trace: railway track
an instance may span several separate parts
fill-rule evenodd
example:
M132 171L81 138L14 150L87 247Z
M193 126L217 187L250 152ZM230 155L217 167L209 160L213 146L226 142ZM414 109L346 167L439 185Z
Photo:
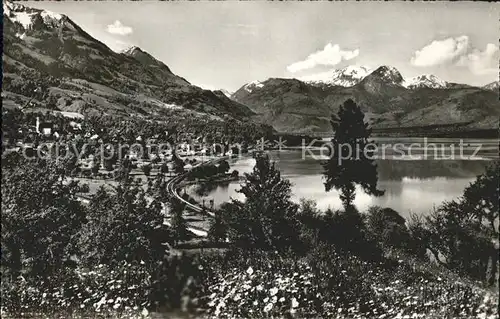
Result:
M215 217L215 213L209 210L205 209L186 200L179 195L176 187L182 180L188 176L190 172L189 171L182 174L174 177L169 180L166 185L167 192L185 204L186 208L199 214L204 214L210 217ZM201 237L207 237L208 235L207 230L197 226L189 225L188 230L194 234ZM218 158L196 165L195 167L202 166L200 165L214 164L230 157L225 156ZM77 199L83 203L88 205L90 201L90 197L78 195ZM165 202L161 210L165 212ZM171 223L166 222L167 226Z
M185 178L191 173L188 171L169 180L166 185L167 192L172 196L176 197L180 201L185 204L186 208L199 214L204 214L210 217L215 217L215 213L205 208L204 210L200 205L196 205L182 198L177 191L177 184L181 182ZM199 227L193 226L189 226L188 230L199 236L205 237L208 235L207 231ZM214 164L218 162L229 158L227 155L222 157L218 158L202 163L195 166L196 167L209 164Z

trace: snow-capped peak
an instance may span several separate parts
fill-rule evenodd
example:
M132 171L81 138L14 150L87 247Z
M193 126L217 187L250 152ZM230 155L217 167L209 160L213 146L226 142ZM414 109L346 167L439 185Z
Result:
M395 68L391 66L384 65L379 67L374 71L370 74L379 78L386 82L399 85L403 83L404 80L402 76L399 71Z
M26 7L16 2L6 1L3 2L3 6L4 14L5 14L9 16L10 15L12 11L23 11L27 8Z
M325 84L341 86L348 87L352 86L358 83L371 72L370 68L366 66L359 66L351 65L344 68L332 70L299 78L299 80L313 84Z
M500 87L500 83L499 81L495 81L493 82L488 84L482 87L485 89L494 91L498 91L498 90Z
M429 74L425 74L406 79L401 74L397 69L391 66L385 65L380 66L376 69L372 69L366 66L349 65L341 69L337 69L298 78L301 81L314 85L324 85L322 84L350 87L359 83L368 76L373 77L379 81L381 80L385 83L396 85L400 85L409 89L426 88L442 89L450 87L450 84L434 75Z
M445 88L449 85L448 84L447 82L441 79L436 76L429 74L425 74L406 79L404 80L403 85L404 87L412 89L415 88L424 88L422 87L431 88Z
M128 55L132 55L134 52L138 50L139 51L143 51L138 47L133 45L129 47L128 48L121 51L121 53Z
M37 16L41 17L44 24L49 25L54 25L54 23L58 22L64 18L64 15L59 14L46 10L40 10L26 7L23 5L9 1L4 1L3 5L4 15L14 23L19 23L26 30L30 30L33 26L34 21Z
M5 15L14 23L18 23L22 25L24 29L30 29L32 25L33 21L32 17L38 13L35 11L28 12L27 8L21 4L15 3L8 1L4 1L3 6L4 15Z
M61 14L55 13L51 11L45 10L41 12L41 15L44 21L47 22L53 20L59 21L59 20L63 19L64 16Z
M247 92L251 93L254 89L262 88L264 85L259 81L252 81L244 86L244 88Z
M230 98L232 94L231 92L225 89L220 89L220 90L226 97Z

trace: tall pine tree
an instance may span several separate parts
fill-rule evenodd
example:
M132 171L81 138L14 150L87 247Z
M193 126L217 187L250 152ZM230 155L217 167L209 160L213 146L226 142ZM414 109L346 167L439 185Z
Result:
M374 152L365 146L370 143L369 138L371 134L371 130L364 121L364 115L360 108L352 99L348 99L340 108L337 115L332 115L331 123L333 128L334 136L331 141L332 145L332 152L329 160L323 163L325 183L324 183L326 192L334 189L338 190L345 209L349 210L353 208L353 203L355 196L355 186L359 184L368 195L381 196L385 193L377 187L378 176L376 164L372 157Z

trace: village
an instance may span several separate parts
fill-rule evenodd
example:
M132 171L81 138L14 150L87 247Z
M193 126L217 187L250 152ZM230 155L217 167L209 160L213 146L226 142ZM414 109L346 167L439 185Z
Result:
M200 182L209 178L211 183L228 180L238 180L240 174L236 171L229 172L230 168L226 159L248 153L248 149L254 145L245 143L245 149L231 147L228 143L223 144L209 143L201 137L186 133L175 145L170 143L167 132L160 138L161 133L150 136L141 135L133 136L128 140L135 142L121 144L105 143L106 136L88 125L81 114L72 112L23 113L25 120L18 123L17 133L5 129L3 148L8 152L19 151L28 158L42 158L60 161L71 159L68 174L70 179L79 181L89 186L84 193L79 193L79 199L86 204L102 185L112 191L119 183L120 166L126 161L130 164L129 174L138 183L146 187L160 174L172 179L184 176L189 178L177 180L176 184L182 181L180 186ZM192 207L190 211L200 212L201 208L214 209L214 199L204 198L198 204L184 192L179 198ZM3 110L8 123L11 114L9 110ZM173 187L171 193L184 190L180 187Z

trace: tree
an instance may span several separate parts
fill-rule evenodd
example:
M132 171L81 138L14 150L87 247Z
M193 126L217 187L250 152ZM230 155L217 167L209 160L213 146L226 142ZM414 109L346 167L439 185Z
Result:
M117 163L118 159L118 157L114 149L110 148L112 149L106 149L103 157L103 168L109 172L113 171L113 168L116 163Z
M237 170L233 170L231 174L231 177L234 179L238 179L239 175L239 172Z
M424 260L428 260L427 250L429 245L430 236L428 230L425 226L425 218L421 215L413 213L409 217L407 223L410 239L410 250L412 254L420 259Z
M230 167L229 164L226 160L222 160L219 164L218 168L218 172L224 174L229 171Z
M180 158L179 158L177 154L174 153L173 156L173 165L174 171L178 174L183 174L185 171L184 167L185 165L184 161Z
M276 249L293 247L297 240L298 236L296 229L296 219L297 205L291 201L291 185L288 180L281 178L280 172L270 160L268 156L257 155L253 172L245 175L245 180L242 184L239 192L245 195L246 199L244 203L238 200L234 200L222 206L223 217L228 226L228 235L232 241L240 244L267 249Z
M115 179L120 182L125 182L129 180L130 178L130 173L132 169L132 165L131 161L127 158L124 158L120 163L118 167L115 172Z
M299 231L301 240L309 249L318 243L318 233L321 227L322 222L320 217L322 213L318 210L316 202L312 200L301 199L297 217L299 227Z
M360 108L353 100L349 99L340 108L337 115L332 116L331 124L334 132L334 136L331 141L332 145L332 152L329 160L323 163L325 182L324 183L326 192L336 188L340 193L340 197L346 210L353 205L353 201L355 197L355 186L359 184L368 195L381 196L385 193L377 188L378 175L377 174L377 167L372 157L374 152L365 146L370 143L369 138L372 131L364 121L364 115Z
M84 221L85 215L85 209L77 199L76 195L84 189L76 182L65 182L65 168L51 161L41 160L29 160L16 153L12 153L2 157L2 183L1 187L2 201L2 265L10 269L14 277L22 270L28 273L44 275L67 264L71 255L70 242Z
M113 166L114 164L112 160L108 159L104 159L103 161L103 165L106 171L110 172L113 171L114 167Z
M174 243L177 244L181 241L186 240L189 236L189 232L187 228L187 224L185 218L184 220L183 213L185 208L185 204L175 197L171 197L169 201L171 218L171 224L172 232Z
M470 185L465 189L463 199L465 210L470 211L481 225L485 232L484 236L488 238L490 242L488 252L489 252L491 265L488 279L488 284L493 285L496 279L498 271L499 227L500 171L500 161L497 161L488 166L485 172L477 177L475 182Z
M369 208L366 220L367 227L374 240L375 240L384 248L390 247L395 248L405 248L409 246L409 239L410 239L408 230L406 226L406 220L396 211L390 208L383 208L375 206Z
M152 168L151 164L146 164L141 167L141 168L144 174L148 177L149 177L151 172Z
M375 242L369 238L365 225L363 215L359 214L355 208L351 206L347 211L336 211L328 210L322 215L318 233L318 241L335 246L336 251L356 255L365 259L379 259L381 255L380 250Z
M164 162L161 164L160 171L163 174L168 174L169 172L169 168L167 163L165 162Z
M499 189L500 181L500 161L497 161L486 168L485 172L477 177L476 180L467 187L464 192L463 201L466 208L471 211L474 216L478 221L486 226L491 237L498 239L499 235L499 225L498 221L499 217L499 203L500 193Z
M209 239L217 243L225 240L227 235L227 227L222 217L221 216L220 212L215 212L215 216L214 217L211 221L209 230L208 235Z
M154 262L162 259L166 249L164 243L171 240L170 229L163 224L164 220L161 203L157 198L150 200L141 186L127 183L123 180L113 193L102 186L92 198L89 207L87 222L82 228L78 235L79 244L82 254L82 261L89 266L102 263L110 265L124 261L130 262L135 261Z
M154 178L148 181L148 187L146 191L146 194L160 201L163 201L166 197L168 193L166 187L165 176L161 174L157 174Z
M487 168L485 173L478 176L475 181L465 189L463 197L458 200L446 202L436 209L430 216L426 216L422 222L411 224L410 229L419 235L420 241L434 256L439 263L449 268L470 276L476 279L487 281L489 285L494 285L498 271L498 225L499 171L497 162Z
M426 222L425 226L429 237L428 244L428 248L434 256L437 262L449 268L484 281L486 272L487 260L489 256L487 251L490 243L484 232L480 223L464 210L463 202L455 201L445 202L430 215L425 217Z
M95 160L92 164L91 169L92 175L97 176L97 175L99 171L99 163L96 161Z

